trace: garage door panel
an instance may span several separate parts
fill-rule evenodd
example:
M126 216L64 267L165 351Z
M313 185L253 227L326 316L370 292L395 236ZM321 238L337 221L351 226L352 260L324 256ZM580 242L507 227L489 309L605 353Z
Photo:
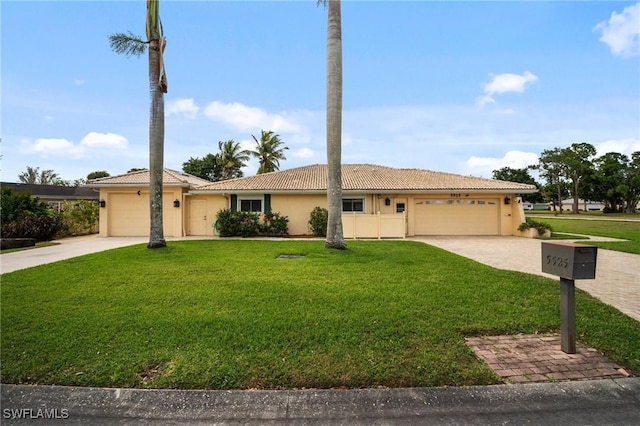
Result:
M415 235L499 235L499 199L475 199L471 200L447 199L417 199L414 204Z
M149 194L143 193L139 195L136 193L131 194L125 193L120 194L116 193L110 195L108 203L109 211L109 236L149 236L150 228L149 198ZM173 236L171 231L175 213L172 205L171 198L172 194L167 193L163 195L163 229L165 236Z

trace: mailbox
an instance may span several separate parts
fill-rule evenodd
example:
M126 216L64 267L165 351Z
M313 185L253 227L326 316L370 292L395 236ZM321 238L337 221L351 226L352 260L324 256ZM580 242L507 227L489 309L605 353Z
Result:
M542 272L558 276L562 278L573 280L578 279L595 279L597 251L597 247L566 242L542 242Z

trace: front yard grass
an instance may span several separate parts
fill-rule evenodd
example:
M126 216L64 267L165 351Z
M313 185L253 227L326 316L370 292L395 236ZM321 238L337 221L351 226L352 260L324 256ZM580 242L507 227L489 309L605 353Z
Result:
M569 233L607 237L622 239L627 240L622 242L580 242L582 243L596 245L605 249L631 253L640 254L640 221L624 221L581 219L563 219L547 217L534 216L536 221L546 223L552 226L554 232Z
M326 251L323 241L206 240L170 242L166 249L149 250L140 245L108 251L2 275L1 298L1 383L55 384L84 386L215 389L336 388L479 385L500 383L500 378L487 368L464 343L465 335L535 333L559 330L559 287L557 281L529 274L498 270L422 243L406 241L349 241L349 251ZM640 373L640 323L576 290L578 340L603 352L611 359L636 374ZM277 259L281 254L305 255L301 258Z

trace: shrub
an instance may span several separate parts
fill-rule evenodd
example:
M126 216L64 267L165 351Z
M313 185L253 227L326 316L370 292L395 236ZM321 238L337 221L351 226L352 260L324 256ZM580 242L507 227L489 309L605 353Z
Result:
M540 222L530 218L526 218L526 221L520 224L518 228L519 231L524 231L532 228L537 230L540 236L544 235L548 231L553 231L552 226L546 223Z
M239 212L228 209L222 209L217 214L217 219L214 225L215 230L223 237L241 236L242 237L250 237L262 235L267 236L283 236L288 234L288 218L276 212L272 212L262 215L252 212Z
M309 222L308 222L311 227L311 230L314 235L325 237L326 236L328 217L328 210L324 208L320 207L315 207L311 213Z
M270 212L264 214L262 218L263 222L261 229L261 233L266 236L273 236L275 237L288 235L288 217L282 215L277 212Z
M22 215L17 219L11 222L2 224L2 236L5 238L34 238L39 241L47 241L53 239L62 228L62 220L60 215L52 210L44 213L45 214L27 213Z
M34 198L27 192L15 192L10 188L2 188L1 205L1 215L2 225L0 231L3 238L34 238L40 241L52 240L63 228L61 216L56 212L50 209L47 204L40 202L38 198Z
M97 226L99 218L99 207L95 202L87 200L80 200L75 202L65 202L62 207L62 217L63 227L60 236L84 235L98 232Z

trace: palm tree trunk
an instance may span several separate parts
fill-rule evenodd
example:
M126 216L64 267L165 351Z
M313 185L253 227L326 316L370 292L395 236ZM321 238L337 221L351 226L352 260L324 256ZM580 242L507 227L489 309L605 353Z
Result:
M340 0L329 0L328 6L327 57L327 107L326 118L328 177L327 186L328 214L327 233L325 247L336 249L345 249L346 245L344 240L342 224L342 193L341 170L341 143L342 121L342 46L341 23L341 5Z
M158 248L166 246L163 231L163 174L164 140L164 93L159 85L161 46L162 40L155 39L150 41L149 50L149 79L151 98L149 129L149 160L150 182L150 236L148 248Z

